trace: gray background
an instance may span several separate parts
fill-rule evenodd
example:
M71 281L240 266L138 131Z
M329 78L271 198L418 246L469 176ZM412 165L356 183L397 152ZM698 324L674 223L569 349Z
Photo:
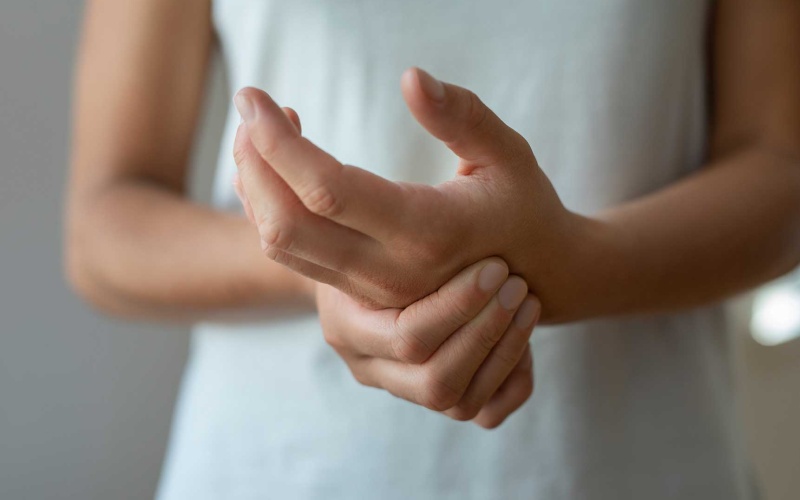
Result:
M77 0L1 0L0 5L0 499L71 500L152 498L168 436L171 413L187 351L187 328L123 323L101 317L76 298L64 283L61 259L63 190L67 167L72 62L83 3ZM758 347L742 330L736 333L745 421L751 447L768 500L793 500L800 488L800 398L800 341L777 348ZM199 199L207 198L226 99L219 69L214 72L206 119L198 135L194 166L194 191ZM748 302L742 301L738 314L745 312Z
M187 327L123 323L100 316L73 294L64 280L61 257L63 191L68 168L70 99L73 60L81 22L82 2L78 0L0 0L0 500L145 499L153 496L168 435L172 409L186 357L189 337ZM193 187L197 197L207 199L226 105L225 91L219 70L215 70L206 119L198 135Z

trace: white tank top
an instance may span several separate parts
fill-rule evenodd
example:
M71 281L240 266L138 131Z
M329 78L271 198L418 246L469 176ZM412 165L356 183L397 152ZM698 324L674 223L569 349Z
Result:
M316 316L307 316L248 325L197 324L159 492L160 499L517 499L731 499L751 488L736 434L724 316L719 306L675 314L595 321L537 329L532 338L537 386L534 396L498 430L486 431L470 423L460 423L357 383L322 336ZM282 105L294 106L303 121L304 135L342 161L371 169L389 179L436 183L454 176L456 158L414 121L401 96L398 82L403 69L416 64L442 79L474 90L502 119L526 137L567 207L586 214L661 188L703 165L706 139L706 44L711 6L709 0L458 0L214 0L213 14L226 61L231 93L246 85L264 88ZM222 210L240 210L230 182L236 168L230 152L239 117L231 106L220 153L213 203Z

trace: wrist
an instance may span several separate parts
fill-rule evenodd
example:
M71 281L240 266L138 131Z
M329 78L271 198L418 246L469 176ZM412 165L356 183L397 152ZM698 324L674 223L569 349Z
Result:
M616 227L604 219L585 216L567 211L554 237L547 257L538 259L538 269L531 273L531 282L542 303L541 324L557 324L583 320L614 312L613 301L622 272L618 266L621 260L624 237Z

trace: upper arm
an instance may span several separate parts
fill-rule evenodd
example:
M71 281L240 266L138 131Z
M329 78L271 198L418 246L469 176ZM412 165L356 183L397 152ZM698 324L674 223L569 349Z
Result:
M179 192L184 189L187 163L205 85L208 60L213 41L210 0L88 0L76 68L73 113L73 133L70 196L73 205L120 179L144 180Z
M800 0L718 0L713 37L713 101L711 147L712 155L719 156L745 145L755 145L792 158L800 158Z

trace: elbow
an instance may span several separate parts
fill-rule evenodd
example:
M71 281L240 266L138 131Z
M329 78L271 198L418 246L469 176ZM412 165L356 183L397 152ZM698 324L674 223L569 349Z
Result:
M94 310L106 316L120 317L120 311L112 305L114 301L106 280L103 276L103 268L97 263L101 260L97 253L102 247L96 241L96 236L85 218L72 212L67 221L62 249L63 253L62 270L64 280L71 291Z
M63 275L66 282L73 293L94 309L104 313L111 313L106 306L106 302L103 298L100 282L97 278L97 269L93 268L85 245L80 244L73 231L68 231L63 249L64 254L63 263Z
M77 257L73 256L75 250L67 250L65 251L64 278L72 292L86 302L93 306L97 306L98 299L100 295L97 284L91 277L91 271L86 268L86 266L77 261Z
M62 276L70 290L97 314L112 319L130 321L173 319L172 316L165 315L143 298L141 294L136 294L130 283L130 274L121 271L127 267L118 254L118 248L109 243L108 226L115 224L115 216L107 210L103 210L96 206L79 209L71 209L67 220L62 247Z

